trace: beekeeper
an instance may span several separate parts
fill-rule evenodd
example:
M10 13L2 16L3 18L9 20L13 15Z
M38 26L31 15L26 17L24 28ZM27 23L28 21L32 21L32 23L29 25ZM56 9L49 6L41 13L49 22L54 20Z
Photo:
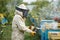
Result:
M17 6L15 11L15 15L12 22L12 40L24 40L24 32L27 32L32 34L33 36L35 33L35 32L29 29L25 26L25 20L27 16L28 12L28 11L27 7L23 4L22 4L18 6Z

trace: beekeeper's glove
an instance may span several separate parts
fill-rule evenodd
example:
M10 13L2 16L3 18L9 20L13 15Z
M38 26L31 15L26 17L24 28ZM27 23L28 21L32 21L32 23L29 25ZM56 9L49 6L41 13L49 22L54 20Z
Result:
M31 33L32 37L33 36L37 33L33 31Z

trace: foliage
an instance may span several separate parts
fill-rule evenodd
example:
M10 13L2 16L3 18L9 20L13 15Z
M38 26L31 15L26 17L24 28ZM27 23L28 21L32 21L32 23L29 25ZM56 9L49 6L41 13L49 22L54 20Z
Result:
M15 7L15 6L21 4L22 2L22 0L0 0L0 13L3 13L5 17L5 19L6 17L9 23L10 25L11 23L14 15ZM39 21L37 20L41 20L39 18L41 15L42 14L40 10L41 9L46 6L48 6L49 2L45 1L38 1L34 3L32 3L32 5L36 5L36 8L35 6L31 12L31 17L33 17L36 21L39 26ZM11 40L11 34L12 28L11 30L11 25L9 26L8 24L6 28L3 28L3 33L2 37L3 35L3 40L9 40L7 39ZM25 35L25 40L39 40L40 38L41 37L37 34L33 37L29 34L27 32ZM28 17L26 21L26 25L29 26L32 24L30 20L30 17ZM25 4L27 4L26 2ZM37 36L38 36L38 37L37 38Z
M36 5L38 5L36 6L41 8L48 5L49 2L47 1L35 1L37 2L32 2L31 4Z
M47 1L37 1L30 4L32 5L36 5L36 7L34 7L30 13L30 18L32 18L37 22L33 25L39 26L40 24L40 18L42 18L42 12L40 10L44 7L48 6L49 2ZM33 40L40 40L40 34L37 33L33 38L31 35L28 34L28 36L26 32L25 36L25 40L30 40L28 39ZM27 24L30 23L30 25L31 25L30 21L28 21ZM44 13L44 15L45 15L45 14ZM38 31L37 30L37 32L38 32Z
M3 27L2 39L3 40L11 40L11 36L12 30L11 25L7 25L6 27Z
M29 16L28 16L25 22L26 24L26 26L30 26L32 23Z
M11 24L13 17L14 16L15 6L20 4L20 2L21 4L23 0L0 0L0 13L3 13L5 18L8 20L8 24Z
M30 14L31 14L34 19L36 20L37 24L38 25L39 25L39 21L44 18L42 18L43 14L45 15L46 14L42 13L41 9L44 7L48 6L49 2L47 1L38 1L34 2L31 4L36 5L36 7L34 7Z

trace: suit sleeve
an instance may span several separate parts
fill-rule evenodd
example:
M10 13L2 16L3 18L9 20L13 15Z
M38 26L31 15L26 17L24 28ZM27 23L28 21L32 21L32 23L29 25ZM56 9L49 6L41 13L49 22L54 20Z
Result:
M18 17L17 16L16 23L18 27L20 31L21 30L25 32L29 32L29 33L33 31L31 30L26 27L24 22Z

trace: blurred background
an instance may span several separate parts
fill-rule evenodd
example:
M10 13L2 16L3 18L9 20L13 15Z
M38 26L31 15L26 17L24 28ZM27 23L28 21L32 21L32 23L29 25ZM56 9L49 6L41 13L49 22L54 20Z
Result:
M14 15L15 9L16 6L22 4L23 2L26 6L27 4L27 6L29 9L30 10L29 13L28 17L26 21L26 26L31 26L29 25L34 24L35 27L38 27L40 25L40 21L45 19L48 20L53 19L55 17L60 17L60 0L0 0L0 39L3 40L11 40L12 26L11 27L12 23L12 20ZM29 34L27 33L25 33L25 40L40 40L40 37L38 33L33 37ZM32 20L33 20L33 21L32 22Z

